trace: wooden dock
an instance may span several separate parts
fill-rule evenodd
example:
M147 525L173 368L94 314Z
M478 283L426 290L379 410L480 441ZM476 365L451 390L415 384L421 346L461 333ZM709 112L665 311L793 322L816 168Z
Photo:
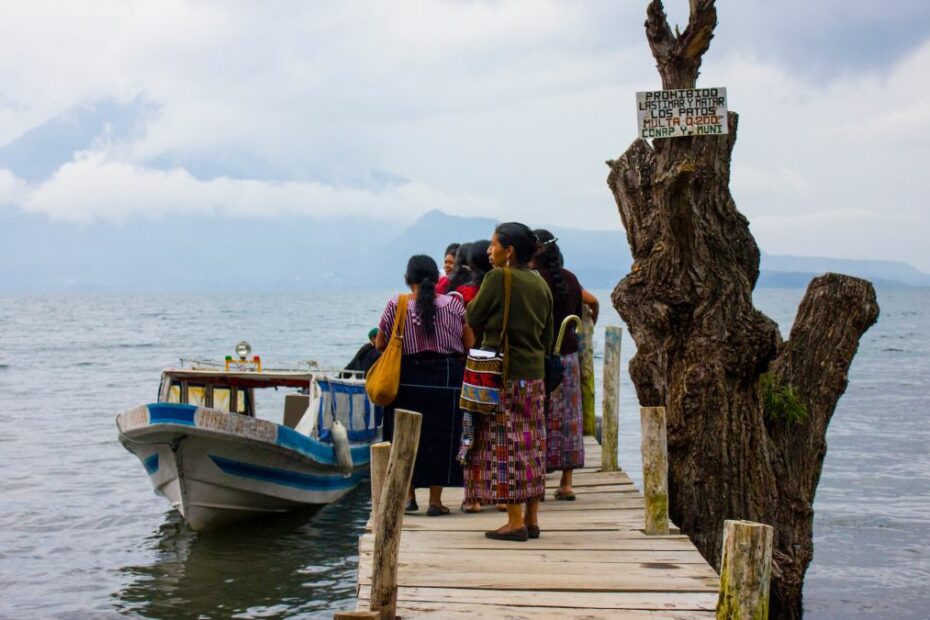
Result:
M518 619L607 618L667 619L714 618L720 578L684 535L652 536L644 535L644 499L624 472L599 472L600 447L593 438L585 437L586 462L594 466L574 472L575 502L554 501L551 496L558 484L558 472L547 477L547 500L540 509L541 538L521 543L487 540L482 533L505 523L506 515L489 506L479 515L459 512L463 489L445 489L442 502L453 510L449 516L426 517L426 491L419 490L420 513L405 515L399 555L397 613L400 618L507 618ZM373 542L370 530L360 540L358 610L368 610L372 575Z

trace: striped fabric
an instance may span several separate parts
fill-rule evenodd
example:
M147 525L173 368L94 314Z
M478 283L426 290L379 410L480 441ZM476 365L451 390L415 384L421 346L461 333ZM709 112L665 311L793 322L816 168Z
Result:
M420 318L417 314L415 300L411 299L408 305L405 322L402 354L407 355L429 351L445 354L455 354L464 353L463 340L463 330L465 322L465 309L461 300L454 296L444 295L436 295L434 304L436 308L434 334L427 334ZM391 334L399 296L394 296L388 301L379 323L379 329L388 339Z
M528 380L516 379L505 382L501 412L493 416L474 416L477 427L474 446L468 452L468 464L465 470L465 502L521 504L531 499L544 499L545 481L546 435L544 410L545 392L543 379Z
M573 353L561 356L565 371L561 384L550 394L547 404L547 467L549 471L560 470L571 470L584 467L583 422L579 354Z

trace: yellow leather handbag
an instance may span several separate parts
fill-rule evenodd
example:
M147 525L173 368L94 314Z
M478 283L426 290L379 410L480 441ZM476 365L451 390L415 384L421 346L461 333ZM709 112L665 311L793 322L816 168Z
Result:
M413 294L405 295L401 294L398 299L398 308L395 314L391 337L384 352L366 373L365 388L370 399L375 405L388 406L395 400L399 389L401 369L403 336L407 306Z

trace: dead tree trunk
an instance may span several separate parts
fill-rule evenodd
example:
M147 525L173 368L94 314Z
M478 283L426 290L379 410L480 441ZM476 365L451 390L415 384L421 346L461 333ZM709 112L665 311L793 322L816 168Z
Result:
M630 272L613 291L612 302L628 326L638 348L629 368L641 405L667 407L670 515L713 565L718 565L724 519L743 519L774 525L775 545L772 588L772 617L795 618L802 616L802 579L812 557L812 505L826 450L825 433L834 409L847 384L847 373L862 334L878 319L878 306L872 285L864 280L830 273L812 281L803 300L788 342L783 343L775 323L753 307L751 295L759 274L759 251L745 217L737 210L729 190L730 161L739 119L731 112L728 135L657 139L652 146L637 139L618 160L610 162L609 186L616 200L635 261ZM660 0L653 0L647 9L646 33L665 88L694 88L703 54L708 48L716 22L715 0L690 0L690 21L684 33L672 34Z

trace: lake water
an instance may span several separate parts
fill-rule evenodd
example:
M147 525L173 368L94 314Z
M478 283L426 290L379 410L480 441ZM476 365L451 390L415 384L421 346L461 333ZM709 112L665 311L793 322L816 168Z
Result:
M315 359L328 366L347 363L381 312L387 292L309 295L173 295L0 296L0 618L107 618L119 616L165 618L332 618L332 610L354 605L358 538L369 510L368 488L360 488L335 505L249 524L208 535L194 534L153 492L142 467L118 442L114 418L121 410L155 400L161 369L175 364L180 356L222 358L242 338L266 361ZM809 618L927 618L930 614L930 426L930 290L880 290L881 319L864 337L828 434L829 448L815 505L815 556L806 580L805 605ZM620 463L636 481L640 480L638 408L629 378L624 371L621 396ZM788 331L803 290L765 289L756 292L756 304ZM601 325L621 325L603 290ZM258 400L270 419L281 420L277 402ZM624 335L624 362L633 354L632 341Z

